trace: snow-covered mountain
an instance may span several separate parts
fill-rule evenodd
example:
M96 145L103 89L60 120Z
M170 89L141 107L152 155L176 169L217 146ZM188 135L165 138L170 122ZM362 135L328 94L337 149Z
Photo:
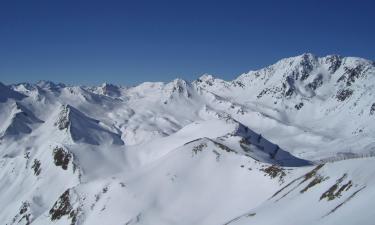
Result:
M243 74L233 81L225 81L206 74L191 82L180 79L167 83L148 82L132 87L119 86L106 83L100 86L72 86L44 81L35 84L23 83L8 86L0 83L0 224L66 225L139 224L147 225L168 224L200 224L205 225L244 224L290 225L309 224L374 224L371 211L374 207L375 187L375 63L366 59L333 55L319 58L309 53L294 57L283 59L268 67Z

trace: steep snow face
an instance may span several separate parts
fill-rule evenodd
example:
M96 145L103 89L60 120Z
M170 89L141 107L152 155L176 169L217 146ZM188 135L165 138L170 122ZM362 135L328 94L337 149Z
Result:
M10 107L10 111L6 112L2 112L4 117L3 122L4 120L2 127L0 135L0 139L16 137L22 134L27 134L31 133L32 129L31 127L43 122L39 119L29 110L18 102L14 102Z
M78 110L73 107L69 105L63 105L58 115L58 118L55 124L59 130L68 131L71 137L74 142L84 142L88 144L97 145L101 143L105 143L110 142L117 145L123 145L124 143L121 139L119 135L107 130L100 125L100 121L90 118L85 115Z
M121 224L200 224L204 225L231 224L372 224L371 210L374 206L371 200L375 195L373 160L375 154L374 131L375 102L373 98L375 81L374 62L363 59L333 55L319 58L310 53L284 59L266 68L243 74L233 81L226 81L207 74L192 82L176 79L168 83L148 82L132 87L105 84L96 87L70 86L44 81L33 84L25 83L7 86L0 83L0 220L5 224L49 224L72 225Z
M15 91L9 87L0 82L0 103L6 102L9 99L20 100L26 96L16 91Z

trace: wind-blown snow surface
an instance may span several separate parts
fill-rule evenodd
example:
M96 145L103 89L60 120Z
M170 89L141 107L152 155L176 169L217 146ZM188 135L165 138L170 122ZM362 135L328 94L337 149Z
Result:
M206 74L192 82L177 79L169 83L144 83L134 87L125 87L108 84L96 87L74 86L44 82L33 84L25 83L7 86L0 83L0 224L66 225L139 224L147 225L190 224L214 225L233 224L288 224L374 224L371 211L375 206L375 158L375 119L375 69L374 62L358 58L334 56L319 58L311 54L304 54L300 56L284 59L264 69L243 74L233 81L225 81Z

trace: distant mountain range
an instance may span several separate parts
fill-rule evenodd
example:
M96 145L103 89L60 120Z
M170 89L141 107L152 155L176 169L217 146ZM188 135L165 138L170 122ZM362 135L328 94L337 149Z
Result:
M374 224L371 211L375 206L375 141L375 62L366 59L334 55L319 57L307 53L299 56L283 59L268 67L243 74L233 81L226 81L207 74L191 82L177 78L169 83L147 82L132 87L120 86L106 83L100 86L72 86L45 81L34 84L24 83L9 85L0 84L0 224L44 225L48 224L69 225L99 225L108 224L131 225L188 225L261 224L274 225L327 224Z

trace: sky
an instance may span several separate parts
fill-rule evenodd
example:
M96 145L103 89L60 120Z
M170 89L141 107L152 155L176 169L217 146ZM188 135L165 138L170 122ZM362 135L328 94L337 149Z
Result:
M355 56L375 60L375 0L269 0L255 1L225 0L156 1L134 0L130 1L96 0L84 1L76 0L0 0L0 81L7 84L22 82L35 82L39 80L48 80L70 84L80 84L91 85L106 82L124 85L132 85L147 81L169 81L177 77L193 81L205 72L229 81L242 73L267 66L282 58L294 56L307 52L320 56L331 54L338 54L344 56Z

